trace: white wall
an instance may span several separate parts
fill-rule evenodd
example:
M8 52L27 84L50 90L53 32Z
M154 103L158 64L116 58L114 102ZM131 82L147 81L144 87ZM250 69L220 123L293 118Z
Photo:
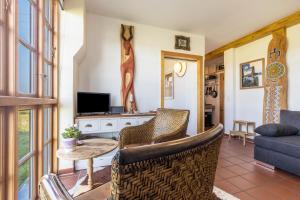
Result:
M155 27L105 17L90 13L87 13L87 53L85 58L79 68L79 77L78 88L82 91L105 92L111 93L112 97L112 105L121 105L120 92L120 87L121 83L120 76L120 51L120 27L122 23L135 26L134 37L135 61L135 68L136 72L135 79L135 88L138 110L143 112L155 109L160 107L160 56L161 50L174 51L175 34L181 34L191 37L191 51L177 51L191 54L204 55L205 42L203 36L199 35L193 35Z
M236 88L235 73L236 69L235 62L235 49L230 49L224 52L224 105L224 126L225 132L228 132L232 127L233 120L235 119L235 108L236 110L235 103L235 93Z
M189 135L193 135L197 134L197 63L195 62L184 61L187 65L187 69L185 74L183 77L179 77L174 73L174 99L164 99L164 108L186 109L190 110L190 114L188 127L187 132ZM169 73L174 71L174 64L180 60L169 59L165 59L165 74Z
M184 33L124 21L100 16L93 14L86 14L85 4L85 0L69 0L65 2L65 10L60 12L60 61L59 74L60 78L59 87L59 132L61 133L68 126L74 123L76 99L75 95L77 91L84 91L107 92L112 94L112 105L120 105L120 48L120 29L121 23L135 25L135 36L134 43L135 51L136 69L135 84L138 107L142 112L151 110L160 107L160 54L161 50L174 51L174 38L175 34L181 34L191 37L191 52L176 51L200 55L204 55L205 42L203 36ZM72 167L72 163L60 160L59 165L59 169L68 168Z
M287 63L288 69L289 78L288 85L288 108L292 110L296 110L300 111L300 76L299 78L300 72L300 24L297 25L287 29L288 41Z
M225 67L225 130L227 131L232 128L232 119L238 119L249 120L257 122L257 126L261 125L263 121L263 102L264 90L263 88L257 89L240 90L240 76L239 65L241 63L261 58L265 58L265 62L267 65L267 51L269 43L272 37L271 35L268 36L235 49L227 50L224 55ZM300 110L300 94L299 92L300 80L299 76L300 72L299 62L300 64L300 24L289 28L287 30L288 47L287 54L288 78L289 79L288 86L288 108L292 110Z
M64 6L65 10L60 12L60 19L59 46L60 50L59 61L59 133L62 133L64 129L74 123L75 111L75 93L77 89L77 72L78 64L82 58L85 54L85 0L71 0L65 2ZM72 168L72 162L62 161L64 160L59 160L59 168Z

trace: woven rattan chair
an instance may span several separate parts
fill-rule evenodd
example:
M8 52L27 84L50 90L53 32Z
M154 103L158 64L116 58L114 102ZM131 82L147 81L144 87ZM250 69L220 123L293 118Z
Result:
M42 177L39 183L39 199L42 200L73 200L72 196L70 195L64 186L61 182L56 174L49 174Z
M157 114L154 118L142 125L137 126L127 127L121 130L120 134L119 147L123 148L127 146L133 146L145 144L157 143L174 140L186 137L186 133L189 119L189 110L165 109L158 109Z
M112 162L112 181L80 196L75 200L93 200L99 199L100 194L108 199L117 200L149 199L171 200L175 199L190 200L211 200L215 199L213 192L213 186L221 141L223 134L223 126L220 125L208 131L191 137L155 144L139 146L128 148L120 149L117 153ZM40 193L42 197L49 197L50 192L45 191L50 186L46 187L40 185ZM64 196L64 190L58 188L58 192L53 192L57 195L62 195L58 199L63 199L70 200L70 196ZM52 200L52 198L40 198L43 200ZM53 185L44 180L48 185ZM111 185L111 190L107 189ZM61 185L56 183L54 185ZM101 193L106 192L106 194Z

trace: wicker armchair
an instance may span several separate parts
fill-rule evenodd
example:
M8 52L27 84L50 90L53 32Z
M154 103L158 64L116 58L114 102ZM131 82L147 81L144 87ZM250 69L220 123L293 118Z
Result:
M111 197L113 200L126 199L179 199L193 200L197 199L206 200L210 200L214 199L213 190L213 186L220 145L223 134L223 126L220 125L202 134L173 141L150 145L140 146L129 148L121 149L114 158L112 164L112 186Z
M121 130L120 134L119 147L123 148L127 146L134 145L146 144L157 143L178 139L186 137L186 133L189 119L189 110L165 109L158 109L157 114L154 118L142 125L130 127L127 127Z
M112 181L99 187L76 198L76 200L95 200L100 198L100 196L113 200L128 200L139 199L148 200L153 199L170 200L174 199L193 200L197 199L206 200L211 200L215 199L213 192L213 186L221 141L223 134L223 126L219 124L216 128L195 136L183 138L178 140L156 144L140 146L129 148L120 149L114 158L112 164ZM58 189L57 195L63 195L55 198L40 198L43 200L61 199L72 200L68 195L65 196L62 189ZM44 187L40 185L40 191L41 197L49 197L50 192L44 191L51 187ZM50 184L46 182L46 185L53 185L53 183ZM111 191L107 188L111 185Z

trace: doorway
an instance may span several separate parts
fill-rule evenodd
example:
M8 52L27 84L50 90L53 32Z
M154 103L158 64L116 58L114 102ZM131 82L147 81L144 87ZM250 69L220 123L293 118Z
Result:
M203 131L204 129L204 92L203 87L204 81L203 60L202 56L193 55L187 54L162 51L161 54L161 107L164 108L186 109L190 110L190 117L188 129L188 134L193 135Z
M225 57L221 56L212 60L206 61L205 62L205 98L205 129L207 130L219 124L219 123L224 124L224 58Z

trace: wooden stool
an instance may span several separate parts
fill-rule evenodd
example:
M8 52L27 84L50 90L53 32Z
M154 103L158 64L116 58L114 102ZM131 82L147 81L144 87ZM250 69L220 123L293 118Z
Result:
M229 139L231 139L231 136L238 136L243 138L243 144L245 147L246 143L246 137L249 136L255 136L255 133L250 133L249 131L249 127L253 126L253 130L255 129L256 125L256 123L254 122L242 120L234 120L233 123L233 129L229 134ZM242 129L244 125L246 127L246 131L243 131ZM236 125L238 125L238 130L236 130Z

